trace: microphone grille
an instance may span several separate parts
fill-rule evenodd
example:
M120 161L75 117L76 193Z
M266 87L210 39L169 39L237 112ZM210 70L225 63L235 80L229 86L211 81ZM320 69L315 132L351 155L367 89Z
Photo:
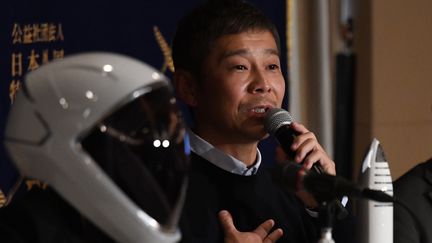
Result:
M289 112L283 109L279 108L272 108L266 112L266 115L264 119L264 129L265 129L267 133L274 134L281 126L286 125L290 125L294 120Z

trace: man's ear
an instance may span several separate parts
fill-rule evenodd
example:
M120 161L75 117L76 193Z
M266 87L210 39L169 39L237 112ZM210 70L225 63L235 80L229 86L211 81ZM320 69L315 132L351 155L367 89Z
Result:
M195 77L189 72L184 70L176 70L173 77L174 81L174 85L177 96L185 103L188 105L193 107L197 106L197 91L198 93L197 87L197 81Z

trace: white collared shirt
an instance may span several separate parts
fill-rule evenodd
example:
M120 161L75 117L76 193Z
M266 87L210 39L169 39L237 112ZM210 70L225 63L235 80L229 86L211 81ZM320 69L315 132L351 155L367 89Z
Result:
M212 145L206 141L190 130L187 132L189 133L191 150L195 153L207 160L216 166L226 171L239 175L248 176L256 174L261 163L261 153L257 147L257 155L256 160L253 166L249 168L241 161L225 153Z

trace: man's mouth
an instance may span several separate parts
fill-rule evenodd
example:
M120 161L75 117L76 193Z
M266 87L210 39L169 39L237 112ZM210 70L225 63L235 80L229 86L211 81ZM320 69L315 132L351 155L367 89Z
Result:
M268 108L261 107L259 108L254 108L253 107L252 112L260 114L264 114L268 109Z
M261 105L263 106L258 106L250 108L249 111L251 114L255 114L259 116L264 116L266 112L272 108L272 106L268 105Z

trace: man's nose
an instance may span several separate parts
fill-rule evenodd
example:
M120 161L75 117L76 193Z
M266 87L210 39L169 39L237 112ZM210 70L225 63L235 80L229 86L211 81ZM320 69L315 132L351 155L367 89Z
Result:
M265 74L261 71L260 70L256 70L253 74L253 78L251 83L250 86L250 92L253 93L264 93L269 92L273 89L272 88L268 79Z

